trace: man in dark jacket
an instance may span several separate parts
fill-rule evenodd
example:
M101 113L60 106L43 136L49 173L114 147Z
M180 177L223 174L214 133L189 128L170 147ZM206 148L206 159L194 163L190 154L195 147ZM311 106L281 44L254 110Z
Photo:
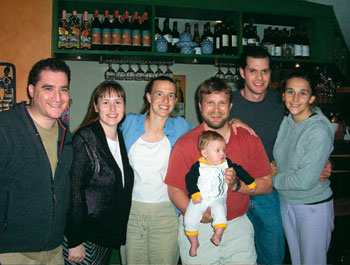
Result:
M69 95L70 69L62 60L48 58L37 62L31 69L28 80L28 93L30 97L30 105L26 106L25 102L16 105L13 109L0 113L0 252L0 264L63 264L61 245L66 221L69 197L69 171L72 159L71 134L59 118L68 105Z

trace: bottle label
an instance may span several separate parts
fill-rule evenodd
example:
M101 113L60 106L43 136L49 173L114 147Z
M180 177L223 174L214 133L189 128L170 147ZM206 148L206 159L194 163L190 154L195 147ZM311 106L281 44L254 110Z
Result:
M295 56L302 56L302 45L299 44L295 44L294 47L294 52Z
M247 38L242 38L242 44L243 46L247 46L248 40L247 42Z
M302 45L302 56L305 57L309 57L310 56L309 49L309 45Z
M79 29L75 27L71 27L71 32L69 41L71 49L72 48L79 48L80 44L79 46L79 37L80 31Z
M213 43L214 43L214 38L212 37L207 37L207 39Z
M145 47L150 47L151 45L151 34L150 30L143 30L142 33L142 46Z
M101 44L101 29L99 28L92 28L92 44L99 45Z
M247 44L253 46L257 45L256 44L256 39L254 38L250 38L247 40Z
M220 49L220 38L218 37L214 40L216 40L216 47L214 48L219 49Z
M111 45L111 29L107 28L103 28L102 31L102 44L105 45Z
M141 46L141 31L139 30L132 30L131 35L132 33L132 46L137 46L137 47Z
M172 44L173 46L176 45L177 41L178 43L180 39L178 38L172 38Z
M121 45L121 29L119 28L113 28L112 31L112 42L111 40L112 45Z
M263 43L263 45L264 49L270 53L270 54L271 56L271 52L270 52L271 48L271 44L269 43Z
M275 53L275 44L270 44L269 48L269 52L271 56L276 56Z
M275 55L276 57L280 57L282 55L282 51L281 46L275 46Z
M235 35L231 35L231 47L237 47L237 36Z
M58 48L68 48L69 46L69 35L68 31L64 28L63 27L59 27L59 33Z
M81 37L80 48L83 49L91 49L91 37L89 35L89 31L87 30L83 30L81 33Z
M180 103L176 103L173 110L171 114L175 116L183 116L184 114L184 109L185 111L184 104L183 102L178 102Z
M172 42L172 35L168 34L165 34L164 37L168 42L168 44L171 44Z
M225 34L223 34L222 37L222 47L228 47L229 45L229 36Z
M131 30L129 29L123 29L122 32L122 45L129 46L131 45Z

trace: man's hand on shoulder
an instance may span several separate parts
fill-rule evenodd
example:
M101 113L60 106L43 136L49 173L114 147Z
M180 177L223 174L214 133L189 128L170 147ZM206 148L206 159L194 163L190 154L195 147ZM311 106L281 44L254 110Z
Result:
M230 120L229 123L232 127L234 134L237 135L237 128L242 128L248 131L250 135L257 137L257 135L253 129L251 128L246 124L239 119L235 118L234 118Z

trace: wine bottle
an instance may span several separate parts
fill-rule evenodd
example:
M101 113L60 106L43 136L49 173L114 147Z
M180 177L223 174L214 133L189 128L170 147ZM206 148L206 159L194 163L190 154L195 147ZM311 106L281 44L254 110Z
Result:
M282 56L281 39L282 37L280 36L280 32L278 28L276 27L274 31L275 35L275 57L280 57Z
M302 56L305 60L306 59L310 57L310 52L309 39L305 28L303 28L302 31L302 35L301 39L302 45Z
M268 30L266 27L264 30L263 40L262 38L261 42L261 46L267 51L271 54L270 49L270 45L271 43L269 41L268 34Z
M143 15L142 30L142 43L143 51L150 51L151 49L151 26L148 17L148 13L146 12L145 11Z
M119 20L119 10L115 10L114 15L114 20L112 24L112 33L111 46L111 50L118 51L116 50L120 50L121 42L121 24Z
M141 49L141 26L137 11L135 11L133 16L133 20L131 30L131 41L132 49L130 49L136 51Z
M211 31L210 24L210 22L207 22L207 34L206 38L212 42L214 46L214 35Z
M126 11L124 13L124 19L125 19L123 24L122 31L122 42L123 50L129 51L131 46L131 27L129 19L129 13L130 12Z
M176 103L172 112L172 115L175 116L184 116L185 112L185 108L183 91L182 91L180 79L175 78L176 94Z
M294 59L295 55L295 29L291 29L290 32L290 36L291 52L291 57L293 57Z
M220 53L223 54L228 55L229 53L229 34L227 26L227 24L223 23L221 25L221 38Z
M208 24L209 23L204 24L203 29L203 33L201 37L201 41L202 43L205 39L206 41L207 36L207 32Z
M295 54L295 58L299 58L297 59L303 58L302 55L302 45L301 38L299 30L299 28L295 28L295 36L294 40Z
M195 23L194 28L194 30L193 41L197 43L197 47L200 47L201 42L201 38L199 34L199 27L198 23Z
M101 31L102 25L99 19L99 12L98 10L94 10L94 14L93 19L91 26L92 30L92 36L91 49L96 50L100 50L101 48Z
M112 26L109 17L109 11L107 10L105 10L104 15L104 20L102 24L102 49L107 50L111 49L112 30Z
M80 49L91 49L91 26L88 19L88 12L84 10L83 17L80 32Z
M242 44L243 50L244 52L247 48L248 42L247 36L248 38L248 25L244 26L243 30L242 39Z
M162 37L162 32L159 27L159 19L157 19L159 18L155 19L155 40L157 40L161 35Z
M221 24L219 23L214 26L214 54L220 54L221 52Z
M72 13L72 14L70 17L69 27L70 33L70 37L69 41L70 45L69 47L73 49L79 49L80 43L79 39L80 35L80 20L77 15L77 11L75 9Z
M59 23L58 34L59 32L58 41L58 48L61 49L65 49L69 48L69 29L68 25L67 16L66 10L62 10L62 16L60 20L59 19Z
M177 23L175 20L173 23L173 29L172 33L173 31L172 40L172 46L173 52L177 52L176 53L180 52L180 50L176 45L177 41L178 43L180 39L180 35L177 28Z
M255 24L253 27L253 31L254 37L256 41L255 44L256 46L260 46L260 38L258 34L257 33L257 27Z
M248 28L247 41L247 46L256 46L256 37L254 33L254 28L252 23L250 23Z
M230 27L229 35L230 37L230 54L233 55L237 55L237 34L236 29L234 24L231 24Z
M163 23L163 31L162 33L163 37L167 40L168 44L168 52L173 52L172 49L172 34L173 34L169 26L169 20L170 19L166 18Z
M274 57L275 57L275 45L274 30L273 32L272 27L268 27L268 33L269 39L268 37L270 44L270 49L269 51L271 56Z

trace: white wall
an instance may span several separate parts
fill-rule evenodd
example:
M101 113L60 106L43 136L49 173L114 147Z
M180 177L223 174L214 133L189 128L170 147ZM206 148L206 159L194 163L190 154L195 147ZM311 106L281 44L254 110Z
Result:
M71 107L70 126L71 130L73 130L80 124L86 113L92 92L96 86L104 80L104 73L107 69L107 64L100 64L97 62L66 61L69 66L70 66L72 74L70 90L71 96L73 103ZM198 125L198 122L195 108L194 95L199 84L216 73L218 69L212 65L177 64L170 67L170 68L174 74L182 75L186 75L186 119L194 125ZM120 81L126 92L126 113L132 112L137 113L141 111L143 104L144 89L146 85L146 81ZM113 65L114 70L117 71L119 65ZM226 72L228 68L224 67L221 71ZM127 71L127 66L123 64L123 69ZM155 71L157 68L153 65L151 70ZM161 68L164 72L167 68L163 66ZM143 64L143 70L146 70L146 66ZM136 69L135 64L132 68Z

